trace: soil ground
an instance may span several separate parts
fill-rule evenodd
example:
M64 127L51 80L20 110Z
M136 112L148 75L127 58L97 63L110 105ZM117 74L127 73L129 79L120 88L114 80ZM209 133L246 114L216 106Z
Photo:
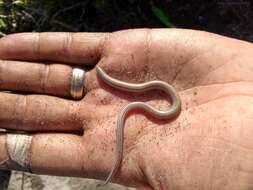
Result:
M37 175L15 171L12 174L9 185L8 190L22 190L20 189L29 190L136 190L133 188L129 188L114 184L109 184L105 186L99 186L100 183L101 185L101 181L89 179L75 178L64 177L48 176Z

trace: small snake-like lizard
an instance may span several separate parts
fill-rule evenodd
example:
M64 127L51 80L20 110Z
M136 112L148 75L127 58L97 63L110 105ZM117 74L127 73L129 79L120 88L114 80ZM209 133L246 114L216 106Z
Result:
M110 182L117 172L122 161L123 153L123 132L124 122L126 115L129 111L137 108L145 111L149 113L154 117L160 119L169 119L174 117L178 115L181 109L181 101L179 96L174 88L166 82L157 80L136 84L124 82L111 77L103 71L102 67L96 66L96 71L98 76L107 84L112 87L123 91L134 92L145 92L151 90L157 89L166 92L169 96L171 100L171 105L168 110L165 111L157 110L143 102L133 102L126 105L119 114L116 126L116 142L115 159L111 170L107 178L104 183L104 185Z

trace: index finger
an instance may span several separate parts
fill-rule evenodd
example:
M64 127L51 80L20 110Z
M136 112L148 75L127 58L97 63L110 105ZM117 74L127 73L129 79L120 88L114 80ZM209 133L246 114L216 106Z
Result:
M26 33L12 34L4 37L0 39L0 59L15 60L38 61L57 61L69 63L74 64L86 65L90 64L94 64L100 59L102 52L104 43L108 37L110 33L71 33L61 32L57 33L51 32L45 33Z

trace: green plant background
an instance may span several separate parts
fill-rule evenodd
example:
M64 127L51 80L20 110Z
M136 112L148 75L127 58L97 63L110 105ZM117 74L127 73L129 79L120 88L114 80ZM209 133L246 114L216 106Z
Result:
M253 1L249 0L239 0L235 1L223 0L215 0L213 1L203 0L111 0L22 0L0 0L0 32L2 35L16 32L28 32L35 31L39 32L46 31L69 31L73 32L82 31L94 31L98 32L109 31L113 31L122 29L148 27L172 27L187 28L205 30L230 36L246 40L253 41Z

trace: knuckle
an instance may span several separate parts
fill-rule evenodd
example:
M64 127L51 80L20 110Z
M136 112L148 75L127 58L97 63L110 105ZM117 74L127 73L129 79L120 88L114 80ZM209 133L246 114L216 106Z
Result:
M36 59L41 59L41 50L42 34L40 33L37 33L33 34L37 36L36 37L32 39L34 39L33 47L32 46L33 50L33 53Z
M50 69L50 65L46 64L42 66L41 65L40 77L41 85L41 89L42 93L45 93L47 90L47 86L49 77Z
M116 35L113 33L106 33L105 32L104 37L102 37L99 43L97 53L101 55L102 57L106 55L107 52L105 51L109 49L108 47L113 37L113 35Z
M1 60L0 63L0 87L1 89L4 84L4 75L3 77L4 73L4 67L6 66L7 62L6 60Z
M63 56L71 57L71 51L70 51L72 48L74 36L74 33L68 32L65 36L63 42L60 54L65 55Z

